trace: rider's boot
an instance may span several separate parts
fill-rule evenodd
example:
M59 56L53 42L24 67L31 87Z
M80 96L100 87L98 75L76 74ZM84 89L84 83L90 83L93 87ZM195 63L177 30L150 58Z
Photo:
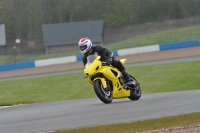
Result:
M124 70L121 71L121 72L123 76L124 76L126 81L127 81L127 83L131 81L132 81L131 78L128 73Z

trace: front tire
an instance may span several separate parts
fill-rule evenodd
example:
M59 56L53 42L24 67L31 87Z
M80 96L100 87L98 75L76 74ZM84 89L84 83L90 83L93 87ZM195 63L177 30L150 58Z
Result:
M132 100L136 100L140 99L142 92L139 84L135 89L131 89L130 92L131 90L130 95L128 98ZM135 81L137 83L138 83L136 79L131 75L130 76L134 82Z
M106 104L111 103L113 99L112 92L111 90L105 90L103 87L100 79L98 79L94 81L93 86L95 92L97 96L100 100Z

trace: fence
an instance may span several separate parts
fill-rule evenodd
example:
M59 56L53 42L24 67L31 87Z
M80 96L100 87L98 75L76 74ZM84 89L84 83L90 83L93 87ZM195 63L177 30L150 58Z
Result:
M183 48L195 46L200 46L200 40L194 40L190 41L178 42L166 44L159 44L148 46L139 47L126 49L117 50L113 51L115 57L116 56L122 56L132 54L145 53L159 51L171 50L174 49ZM25 62L13 64L1 65L0 68L0 72L3 71L15 70L17 69L32 68L37 67L54 65L68 63L82 61L82 56L78 55L78 56L73 55L75 56L70 56L57 58L40 60L33 61L29 62Z
M15 40L7 40L7 46L6 50L5 47L0 47L0 64L8 64L15 63L19 62L32 61L40 59L44 59L58 57L74 55L80 54L77 44L75 44L68 46L62 46L54 47L53 46L51 50L45 50L48 49L44 46L42 38L36 38L30 39L21 39L21 43L16 45ZM107 46L110 44L126 39L142 35L171 30L184 27L190 27L200 25L200 16L195 16L197 17L193 17L181 19L170 20L159 22L150 22L142 24L131 25L113 29L104 28L103 38L104 40L104 45ZM184 40L190 40L199 39L200 33L194 28L193 30L189 30L182 32L178 35L172 32L170 37L166 38L160 34L158 34L156 40L155 38L147 39L144 45L161 44L161 43L172 42L176 42L178 37L179 38L184 37L185 35ZM129 41L129 46L132 47L136 47L135 45L134 38ZM111 50L112 49L112 45L110 45ZM50 51L51 52L46 52L46 51Z

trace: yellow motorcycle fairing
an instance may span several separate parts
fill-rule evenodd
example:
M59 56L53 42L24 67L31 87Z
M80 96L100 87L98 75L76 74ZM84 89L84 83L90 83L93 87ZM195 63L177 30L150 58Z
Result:
M102 86L105 90L107 87L107 80L111 81L112 83L112 92L113 98L120 98L129 97L130 95L130 90L126 90L121 84L119 80L119 78L121 74L118 69L115 68L111 66L106 66L108 65L103 66L101 61L100 60L100 56L98 56L91 64L87 64L85 65L84 74L88 79L88 80L92 85L95 80L100 79L102 84ZM122 62L123 65L126 61L126 59L119 60Z

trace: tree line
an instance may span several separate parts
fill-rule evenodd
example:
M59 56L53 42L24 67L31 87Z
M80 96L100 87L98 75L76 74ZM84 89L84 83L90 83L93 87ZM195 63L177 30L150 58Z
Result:
M200 0L0 0L0 24L3 23L6 27L6 33L7 39L26 38L42 38L42 24L62 23L69 22L89 21L98 20L104 20L105 26L107 28L113 28L120 27L126 25L135 24L154 21L161 21L169 19L176 19L194 16L200 15Z

